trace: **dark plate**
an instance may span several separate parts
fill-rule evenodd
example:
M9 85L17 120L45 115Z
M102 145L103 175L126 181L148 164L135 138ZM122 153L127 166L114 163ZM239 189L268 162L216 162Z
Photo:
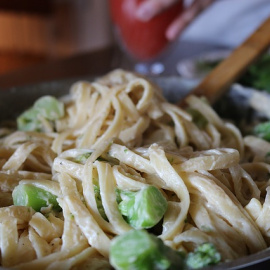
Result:
M0 116L0 123L15 119L19 114L32 105L37 98L44 95L52 95L58 97L68 93L71 85L79 79L73 79L71 80L66 80L47 82L21 87L17 87L6 90L0 91L0 107L1 111ZM247 89L237 85L233 85L229 92L214 106L221 116L228 118L248 121L259 118L263 119L268 117L267 112L263 111L259 112L257 110L252 104L254 97L264 100L266 102L270 102L270 99L269 95L252 89ZM185 96L199 81L182 79L174 76L172 77L156 77L150 78L161 87L166 98L171 102L176 102ZM207 269L263 269L270 269L270 249L263 250L264 251L213 267ZM95 78L91 77L92 78L83 78L81 79L91 81Z

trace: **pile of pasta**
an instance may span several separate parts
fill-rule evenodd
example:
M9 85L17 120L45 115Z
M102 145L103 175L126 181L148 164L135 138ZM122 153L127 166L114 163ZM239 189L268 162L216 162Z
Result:
M188 109L183 109L167 102L157 86L145 78L133 73L121 70L115 70L93 82L78 82L73 85L67 95L61 98L65 105L65 115L54 124L44 121L44 131L40 132L12 130L8 128L0 128L0 235L1 265L7 268L28 269L110 269L109 256L110 243L114 237L132 229L119 212L115 192L116 188L135 191L152 184L159 189L168 201L168 208L162 221L162 230L159 236L165 244L177 250L192 251L201 243L210 242L214 244L222 257L222 261L231 260L263 250L270 244L270 205L269 180L270 166L267 162L267 154L270 150L270 144L263 140L252 136L243 137L237 127L219 117L207 102L199 97L189 96L186 101L189 109L200 113L207 120L203 127L197 125ZM55 195L62 209L59 214L45 208L42 213L25 206L14 206L12 199L12 191L20 183L30 183ZM94 191L94 180L99 182L101 200L108 220L103 219L97 207ZM92 150L92 153L85 162L76 162L75 157ZM97 159L103 155L119 161L115 163Z

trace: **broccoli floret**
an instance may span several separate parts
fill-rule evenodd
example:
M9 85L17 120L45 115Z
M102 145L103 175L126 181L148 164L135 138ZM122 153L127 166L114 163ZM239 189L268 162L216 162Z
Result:
M77 163L84 164L86 163L87 159L91 156L92 152L87 152L83 154L81 154L79 155L74 158L73 161Z
M115 190L116 196L116 200L119 206L119 210L126 220L132 227L136 229L151 228L157 224L161 220L165 213L167 208L167 201L162 194L159 189L153 186L149 186L135 192L129 191L125 191L118 189ZM93 179L95 198L98 210L100 214L104 220L108 221L102 202L102 199L100 193L100 189L98 179L94 178Z
M19 130L26 131L41 131L42 129L42 124L40 120L39 120L37 116L38 114L38 110L37 110L32 107L31 108L23 112L17 119L17 125Z
M176 251L165 245L161 239L143 230L132 230L124 234L116 237L112 240L110 251L110 262L115 269L120 270L128 270L132 269L137 270L151 270L156 269L163 270L167 269L174 270L179 270L184 269L184 260L183 256L180 252Z
M101 197L100 193L100 189L99 185L94 185L94 189L95 197L96 202L99 213L102 217L104 220L108 221L108 219L103 206Z
M266 53L261 57L253 64L249 67L245 73L240 79L238 82L243 85L261 90L265 90L269 92L270 90L270 57L268 53Z
M42 206L43 207L47 207L51 205L53 209L57 211L61 211L61 207L59 205L57 201L57 197L51 193L43 189L42 189L30 184L19 184L19 185L15 187L12 194L14 205L19 205L32 207L35 211L41 211Z
M56 120L64 116L64 104L56 99L55 97L51 96L44 96L36 100L36 101L33 106L34 109L38 110L39 114L49 120Z
M192 117L192 121L199 127L197 128L203 129L207 126L208 122L208 121L204 116L204 115L199 112L199 111L192 108L188 108L187 111Z
M49 96L43 96L36 101L32 107L27 110L18 117L17 120L18 129L24 131L42 131L42 124L40 120L40 116L47 120L49 121L53 121L58 119L64 116L64 104L56 99L55 97Z
M126 217L127 222L134 228L137 229L150 228L156 225L162 218L167 209L167 201L162 194L159 189L153 186L148 186L136 192L126 191L120 191L120 195L122 200L119 204L119 208L122 215Z
M270 121L269 121L267 122L266 122L256 125L254 129L254 134L259 137L265 140L270 141Z
M93 151L89 151L89 152L84 153L77 156L72 159L74 162L82 164L85 164L88 158L92 155ZM119 161L117 159L113 158L107 154L103 154L96 159L96 160L100 161L107 162L112 165L118 165L119 163Z
M220 262L221 258L221 257L220 253L216 250L215 246L211 243L204 243L196 248L194 252L192 252L188 253L186 260L187 267L190 269L197 269L211 265L214 265Z

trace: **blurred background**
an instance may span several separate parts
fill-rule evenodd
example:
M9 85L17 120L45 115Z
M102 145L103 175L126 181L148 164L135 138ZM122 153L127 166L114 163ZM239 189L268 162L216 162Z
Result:
M29 67L58 60L86 54L90 52L94 52L103 48L114 46L115 42L111 18L109 13L108 0L0 0L0 76ZM168 69L170 73L176 72L176 64L182 59L190 57L199 52L220 49L230 49L240 44L251 32L255 30L262 21L270 15L270 0L217 0L193 22L183 33L177 42L179 46L174 46L178 49L167 55L167 61L174 71Z
M16 70L57 59L64 58L112 45L112 29L109 14L107 0L0 0L0 75Z

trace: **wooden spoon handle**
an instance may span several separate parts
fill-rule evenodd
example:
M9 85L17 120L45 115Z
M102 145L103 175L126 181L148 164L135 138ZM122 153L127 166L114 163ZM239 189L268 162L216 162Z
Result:
M270 42L270 17L264 21L258 29L243 43L231 53L229 57L224 60L203 79L201 83L190 92L189 95L206 96L210 103L214 103L231 85L233 83L242 75L251 64L269 48ZM179 105L182 105L184 102L180 101Z

